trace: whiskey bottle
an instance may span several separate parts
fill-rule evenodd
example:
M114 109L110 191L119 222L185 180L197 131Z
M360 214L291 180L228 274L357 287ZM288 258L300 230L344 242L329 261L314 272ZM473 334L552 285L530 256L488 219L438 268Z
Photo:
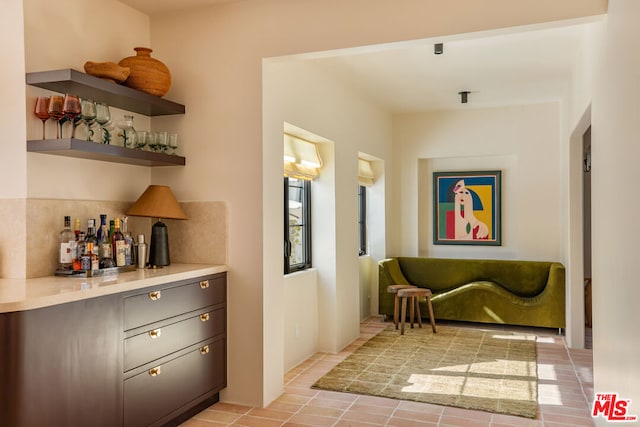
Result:
M120 267L126 265L125 245L126 245L125 239L123 234L120 229L120 218L116 217L114 220L114 231L111 237L113 258L115 259L116 266Z
M59 236L59 261L58 270L72 270L74 254L76 247L75 235L71 229L71 220L70 216L64 216L64 227Z
M94 251L99 247L95 228L95 219L89 219L87 225L87 233L85 237L85 250L82 255L86 254L88 250L88 244L91 243L93 244Z
M74 221L74 233L76 241L80 240L79 239L80 229L80 220L79 218L75 218Z
M76 248L74 253L73 262L73 270L78 271L82 270L81 259L86 251L85 232L79 232L77 236L76 244Z
M98 256L94 252L94 246L93 242L87 242L87 248L86 253L82 256L81 261L81 265L83 270L88 271L94 271L99 269L99 263Z

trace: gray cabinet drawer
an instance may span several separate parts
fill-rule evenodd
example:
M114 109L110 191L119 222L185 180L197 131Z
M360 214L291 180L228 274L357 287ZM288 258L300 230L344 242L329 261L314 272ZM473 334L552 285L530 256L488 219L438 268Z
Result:
M194 402L207 393L220 391L226 384L225 341L223 337L205 342L199 347L179 357L145 371L124 381L124 427L147 426L153 424L170 415L172 411Z
M124 331L129 330L192 311L198 310L213 305L226 303L226 282L224 274L200 278L185 284L170 286L159 286L155 288L147 288L146 292L125 297L124 302Z
M124 340L124 372L153 361L199 342L224 334L226 329L226 315L224 307L208 311L203 311L194 316L182 321L146 330L139 334L128 338Z

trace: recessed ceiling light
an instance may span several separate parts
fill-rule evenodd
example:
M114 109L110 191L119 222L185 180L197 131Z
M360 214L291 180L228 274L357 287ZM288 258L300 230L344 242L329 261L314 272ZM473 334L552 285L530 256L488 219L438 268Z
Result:
M468 95L472 92L468 91L462 91L457 93L461 96L461 103L465 104L468 103Z
M438 43L434 44L434 54L438 55L443 54L443 43Z

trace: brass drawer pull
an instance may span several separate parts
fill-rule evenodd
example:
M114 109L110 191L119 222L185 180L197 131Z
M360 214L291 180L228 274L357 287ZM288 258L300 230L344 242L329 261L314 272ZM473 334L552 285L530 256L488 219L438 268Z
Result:
M210 317L209 313L204 313L199 316L201 321L204 322L208 321L210 318Z
M200 286L201 289L205 289L209 288L209 282L208 280L204 280L199 282Z
M161 291L151 291L153 292L149 292L148 297L153 301L159 300L161 297Z
M149 336L153 339L159 338L161 335L161 328L157 328L159 329L155 329L148 332Z
M209 347L208 345L204 345L204 346L200 348L200 353L201 355L205 355L209 353Z
M160 375L161 373L161 366L156 366L158 367L151 368L148 372L150 376L155 377Z

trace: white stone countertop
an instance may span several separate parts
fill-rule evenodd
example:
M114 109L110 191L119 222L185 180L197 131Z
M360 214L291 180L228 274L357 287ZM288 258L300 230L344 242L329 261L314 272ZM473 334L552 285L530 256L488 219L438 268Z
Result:
M200 276L224 272L228 270L226 265L188 264L173 264L157 269L142 269L118 274L93 277L66 277L52 276L28 279L14 279L0 278L0 313L4 313L28 310L56 305L91 298L138 289L174 281L196 278Z

